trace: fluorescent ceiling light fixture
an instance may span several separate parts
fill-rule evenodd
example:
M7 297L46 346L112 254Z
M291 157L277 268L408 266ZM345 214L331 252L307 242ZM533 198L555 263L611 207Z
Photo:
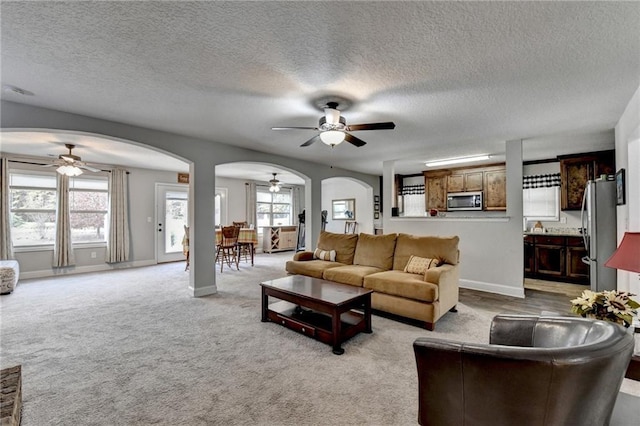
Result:
M66 164L68 165L63 165L57 168L56 170L59 174L69 176L77 176L82 174L83 172L80 168L73 165L72 165Z
M433 167L454 164L471 162L489 159L491 156L487 154L465 157L452 158L448 159L438 160L427 162L424 164L428 167Z
M328 130L320 133L320 138L323 143L332 147L339 144L343 142L345 137L345 133L341 131L333 130Z

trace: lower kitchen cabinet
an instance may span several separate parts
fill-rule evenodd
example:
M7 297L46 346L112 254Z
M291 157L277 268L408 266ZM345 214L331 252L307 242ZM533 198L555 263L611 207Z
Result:
M589 267L580 260L587 254L582 244L582 238L569 236L526 235L524 239L524 264L526 277L585 284L589 284Z

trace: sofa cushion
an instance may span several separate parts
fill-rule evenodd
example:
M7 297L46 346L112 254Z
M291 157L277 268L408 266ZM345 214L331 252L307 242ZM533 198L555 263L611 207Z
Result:
M314 252L314 259L318 259L323 260L335 262L336 258L336 252L337 251L333 250L328 251L317 248Z
M354 253L358 238L358 234L338 234L325 231L321 231L318 242L317 248L328 251L332 250L336 250L336 261L340 263L348 265L353 264Z
M334 268L326 269L323 274L323 279L331 281L361 287L363 284L364 277L371 274L384 271L383 269L371 266L353 265L347 265Z
M408 262L412 254L420 257L437 259L444 263L452 264L454 265L458 263L458 247L459 237L455 236L449 237L423 236L418 236L400 233L397 238L396 245L394 254L393 269L399 271L403 271Z
M404 269L404 272L415 274L419 274L424 275L427 270L438 266L440 262L438 259L424 258L417 256L411 255L407 264Z
M364 278L364 287L380 293L403 297L425 302L433 302L438 300L438 286L424 281L422 275L412 274L401 271L393 270L376 273L369 275Z
M358 239L355 250L353 264L358 265L371 266L385 270L391 269L393 265L393 259L397 234L375 235L360 233Z
M346 265L336 262L320 260L299 261L293 260L291 261L287 261L285 268L289 274L296 274L303 275L323 279L323 272L327 269Z

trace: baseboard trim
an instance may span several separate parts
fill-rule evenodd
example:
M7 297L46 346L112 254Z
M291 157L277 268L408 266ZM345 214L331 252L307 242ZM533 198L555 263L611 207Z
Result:
M524 290L524 286L519 288L503 285L501 284L489 283L471 280L460 279L459 287L463 288L480 291L498 294L514 297L521 298L525 298Z
M113 264L105 264L84 266L74 267L76 266L69 267L25 272L21 271L20 274L20 279L27 279L53 277L60 276L94 272L111 271L111 270L124 269L147 266L158 264L154 259L137 261L117 263Z
M202 297L215 294L217 293L217 289L216 285L212 285L204 287L193 288L190 284L189 289L193 294L193 297Z

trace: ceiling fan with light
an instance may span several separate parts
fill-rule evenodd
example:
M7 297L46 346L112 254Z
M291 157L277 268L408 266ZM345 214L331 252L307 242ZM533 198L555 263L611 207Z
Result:
M72 150L76 147L72 144L65 144L65 146L69 151L68 153L59 155L57 160L54 164L43 166L46 167L58 166L56 170L59 174L70 176L77 176L83 173L83 170L94 172L99 172L100 170L89 166L84 162L81 161L81 157L72 154Z
M345 118L340 115L337 102L328 102L324 108L325 115L320 118L318 127L272 127L272 130L284 130L299 129L320 131L320 133L303 143L300 147L305 147L310 145L319 140L332 147L346 141L358 147L364 146L366 142L346 132L366 130L387 130L396 128L394 122L369 123L365 124L347 125Z
M273 175L273 179L269 180L270 185L269 190L271 192L279 192L280 190L280 182L277 178L276 180L276 174L278 173L272 173Z

